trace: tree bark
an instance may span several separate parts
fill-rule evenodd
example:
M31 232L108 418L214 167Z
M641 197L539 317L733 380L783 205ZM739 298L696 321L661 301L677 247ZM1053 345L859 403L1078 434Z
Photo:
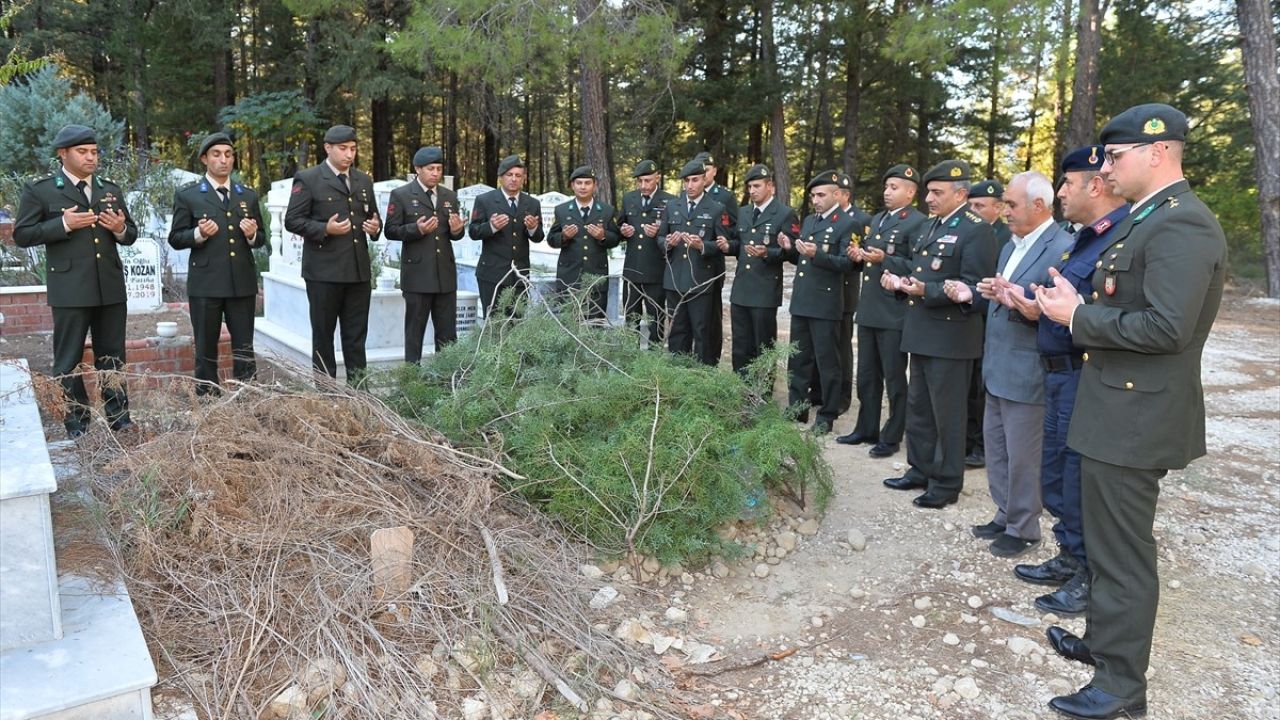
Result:
M1067 106L1066 79L1070 60L1072 32L1074 27L1072 19L1072 0L1064 0L1062 10L1061 25L1057 50L1055 80L1055 130L1053 160L1053 169L1059 168L1064 155L1067 135Z
M850 9L851 31L846 39L846 84L845 91L843 169L850 177L853 183L853 196L858 197L857 190L859 167L858 154L859 122L862 88L863 30L867 13L866 0L855 0Z
M1277 53L1274 22L1267 0L1237 0L1236 10L1241 32L1242 52L1255 148L1255 174L1258 182L1262 243L1269 298L1280 298L1280 112L1280 78L1277 74Z
M785 141L785 119L782 92L777 75L776 56L773 22L773 10L774 0L760 0L762 46L761 61L765 73L770 111L769 121L770 161L774 175L776 195L786 204L791 205L791 187Z
M1097 128L1095 119L1099 72L1099 58L1101 50L1101 29L1102 15L1098 0L1081 0L1077 28L1076 66L1072 92L1072 99L1066 139L1066 148L1071 149L1095 143Z

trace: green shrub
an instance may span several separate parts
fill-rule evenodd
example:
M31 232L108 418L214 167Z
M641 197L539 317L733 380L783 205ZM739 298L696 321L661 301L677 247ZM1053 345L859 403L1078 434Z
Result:
M459 446L490 448L526 480L506 482L570 530L610 555L636 551L667 561L689 561L736 550L723 544L714 528L742 516L757 517L767 491L823 506L831 494L831 473L817 441L786 418L770 394L752 390L771 386L772 371L788 350L781 346L762 358L744 380L727 369L709 368L659 350L643 349L634 330L584 325L567 313L554 313L546 306L534 306L515 321L494 320L417 366L408 366L370 378L372 387L402 414L438 430Z

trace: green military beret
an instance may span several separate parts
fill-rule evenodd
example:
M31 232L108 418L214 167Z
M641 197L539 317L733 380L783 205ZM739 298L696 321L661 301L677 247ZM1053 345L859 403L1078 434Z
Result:
M515 167L524 168L525 166L518 155L511 155L504 158L500 163L498 167L498 175L503 175Z
M680 177L683 178L702 174L706 172L706 167L702 161L698 160L694 160L685 164L682 169Z
M54 149L61 149L84 145L97 145L94 129L80 125L67 125L60 129L54 138L53 145Z
M918 184L920 180L918 173L911 165L903 163L895 165L888 169L882 177L882 182L892 178L901 178L912 182Z
M355 129L347 125L335 125L327 130L322 141L326 144L339 144L349 142L355 142L357 138Z
M1004 189L1003 185L997 180L984 180L974 184L970 188L969 197L974 198L989 197L1002 200Z
M818 186L829 185L834 185L839 187L840 179L840 173L834 170L827 170L819 173L807 183L806 190L811 190Z
M643 160L636 165L631 176L638 177L654 174L658 172L658 170L655 162L651 160Z
M717 165L712 155L708 151L703 151L694 156L693 161L700 162L707 166L711 166L713 167Z
M198 157L203 157L213 146L222 145L233 146L232 141L228 134L221 132L217 132L211 134L204 138L199 147Z
M761 164L755 164L748 169L745 176L745 182L749 183L754 180L763 179L772 179L773 173L767 165Z
M839 175L839 180L837 184L841 189L852 189L852 182L850 176L846 173L841 172Z
M1096 171L1101 169L1104 161L1104 150L1102 145L1089 145L1069 151L1063 158L1061 168L1062 173L1076 171Z
M570 183L578 179L597 179L593 167L586 165L575 168L569 177Z
M922 181L926 184L934 180L957 181L968 181L972 175L969 165L961 160L946 160L937 164L926 173Z
M1116 116L1104 127L1100 135L1100 141L1103 145L1126 143L1146 143L1160 141L1185 141L1188 130L1188 121L1183 113L1166 104L1152 103L1132 107Z
M433 164L443 164L444 160L444 154L442 148L435 146L427 146L419 149L415 152L412 163L414 167L423 167Z

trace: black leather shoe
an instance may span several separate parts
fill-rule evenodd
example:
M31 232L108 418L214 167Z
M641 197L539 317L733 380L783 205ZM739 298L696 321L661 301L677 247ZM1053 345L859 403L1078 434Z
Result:
M884 485L892 489L903 490L922 489L927 487L927 482L915 480L904 475L900 477L886 478L883 482Z
M964 457L964 465L968 468L976 469L985 467L985 456L983 452L975 450Z
M84 424L66 424L66 430L67 434L70 439L77 439L83 436L87 433L87 428Z
M868 452L869 456L875 458L882 458L889 457L900 451L900 443L892 443L878 442Z
M1057 625L1047 628L1046 635L1053 649L1065 658L1086 664L1091 666L1097 664L1090 650L1082 639Z
M1036 607L1045 612L1050 612L1062 616L1074 616L1085 612L1088 607L1089 586L1087 570L1081 568L1069 581L1056 591L1036 598L1034 603Z
M997 557L1017 557L1029 551L1039 545L1041 541L1039 539L1031 540L1016 537L1006 533L997 536L990 546L990 552Z
M984 525L974 526L971 528L971 532L974 537L985 540L994 540L1005 533L1006 526L992 521Z
M807 409L795 415L793 419L796 423L807 424L809 420L809 413Z
M1135 718L1146 716L1146 698L1125 699L1114 696L1092 685L1088 685L1072 695L1054 697L1049 703L1050 708L1063 715L1080 720L1112 720L1116 718Z
M856 431L836 438L837 443L849 445L856 445L876 442L876 438L865 435Z
M929 491L913 499L913 504L918 507L930 509L939 509L951 504L955 504L958 500L958 495L942 494Z
M127 432L132 430L136 427L131 420L123 419L124 420L119 420L111 425L111 429L116 433Z
M813 435L818 436L824 436L830 433L832 429L831 424L820 420L814 423L812 430Z
M1072 578L1079 567L1078 561L1064 550L1060 549L1058 555L1051 559L1038 565L1020 564L1014 567L1014 574L1020 579L1030 583L1049 586L1060 586Z

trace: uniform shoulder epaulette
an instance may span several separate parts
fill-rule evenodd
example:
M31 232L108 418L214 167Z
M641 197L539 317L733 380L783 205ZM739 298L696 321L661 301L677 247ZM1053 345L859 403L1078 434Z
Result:
M188 189L197 185L201 181L197 180L191 180L182 185L180 189Z
M55 173L50 173L43 176L36 178L31 181L33 185L51 181L55 178Z
M984 222L984 219L979 215L972 211L966 211L966 217L972 222L976 224Z

